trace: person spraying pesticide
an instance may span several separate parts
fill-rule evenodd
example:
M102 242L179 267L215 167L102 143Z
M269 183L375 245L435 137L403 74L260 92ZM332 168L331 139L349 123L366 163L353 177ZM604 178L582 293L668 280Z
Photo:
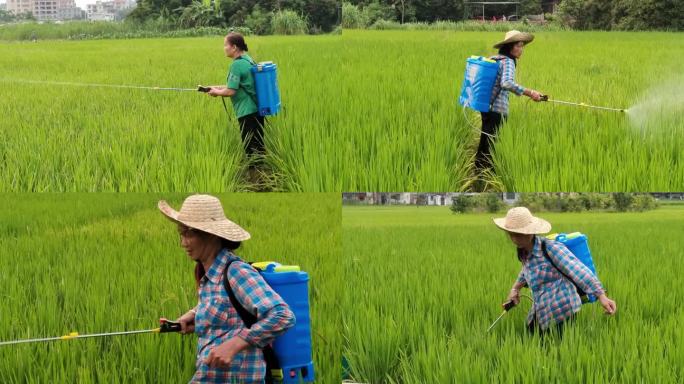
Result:
M504 40L495 44L494 48L498 49L498 55L487 58L473 56L467 60L465 78L459 100L460 104L480 112L482 123L480 139L475 159L475 166L479 173L492 167L491 154L491 148L496 139L497 132L507 118L509 111L509 92L519 96L524 95L538 102L543 100L543 96L540 92L521 86L515 82L515 73L518 59L522 56L524 47L535 39L532 34L511 30L506 33Z
M520 290L524 287L529 287L532 292L533 303L526 320L527 329L532 333L538 332L544 335L555 329L561 336L564 324L570 323L581 309L583 302L590 302L598 300L608 315L615 315L617 308L616 303L607 296L604 287L593 271L593 263L586 247L586 254L576 257L563 242L565 237L559 236L554 240L538 235L551 231L551 225L548 221L535 217L526 207L515 207L508 211L506 217L494 219L494 223L507 233L512 243L516 246L518 260L522 263L522 268L503 306L506 312L520 302Z
M264 153L263 128L266 120L258 112L255 82L251 70L252 66L256 65L253 59L247 54L248 48L243 36L239 33L231 32L224 39L224 49L225 55L233 60L227 73L227 86L211 86L207 94L214 97L230 97L238 120L243 143L247 155L252 156Z

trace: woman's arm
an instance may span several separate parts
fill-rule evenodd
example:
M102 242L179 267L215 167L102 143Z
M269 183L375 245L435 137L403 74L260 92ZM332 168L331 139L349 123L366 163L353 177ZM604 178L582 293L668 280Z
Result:
M236 89L228 88L224 86L212 86L208 93L209 95L214 97L218 96L227 97L231 97L236 94Z
M206 364L212 367L229 367L235 355L251 345L262 348L271 343L273 339L285 332L295 324L295 317L289 307L276 292L271 289L260 274L250 266L236 262L229 267L228 276L230 284L237 299L244 308L257 317L257 322L249 328L244 328L234 337L228 340L211 350L205 361Z
M524 95L529 97L536 101L541 101L541 94L534 90L525 88L515 82L515 62L511 59L507 58L502 60L502 70L501 83L500 81L501 88L512 92L518 96Z
M295 325L295 316L283 299L268 285L260 274L253 268L243 263L236 262L229 268L228 275L230 283L236 297L242 306L257 317L257 322L248 329L242 329L238 336L250 344L261 348L270 343L277 337Z
M548 256L556 267L576 285L588 294L592 294L598 297L602 295L605 291L600 281L591 271L591 270L572 254L565 245L557 242L547 242L546 245Z
M523 274L522 268L505 302L513 301L516 306L520 300L520 289L528 285L527 284Z
M555 242L547 243L548 254L557 268L561 271L586 293L596 296L607 314L612 315L617 311L616 303L607 296L601 283L593 273L562 244Z

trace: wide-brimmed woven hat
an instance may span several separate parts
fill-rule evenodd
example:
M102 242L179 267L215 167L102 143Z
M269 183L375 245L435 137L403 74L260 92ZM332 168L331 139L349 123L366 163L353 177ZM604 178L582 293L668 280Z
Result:
M506 33L504 40L494 45L494 48L500 48L504 45L510 43L521 42L521 41L525 43L525 45L533 41L535 37L530 33L521 32L516 30L511 30Z
M171 220L177 223L180 223L188 227L200 230L231 241L240 242L250 239L250 234L240 226L226 218L222 205L218 198L208 195L192 195L185 199L180 210L176 211L169 206L167 202L163 200L159 201L158 206L161 212Z
M539 234L548 233L551 229L551 225L548 221L533 216L531 212L526 207L516 207L508 210L506 217L493 219L495 224L500 228L509 232L524 234Z

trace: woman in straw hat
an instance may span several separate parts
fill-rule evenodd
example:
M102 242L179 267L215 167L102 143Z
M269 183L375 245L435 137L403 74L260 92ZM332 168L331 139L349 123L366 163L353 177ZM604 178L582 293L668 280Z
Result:
M489 112L482 112L482 131L475 161L476 168L481 171L492 167L490 149L494 141L498 130L508 115L509 109L508 93L511 92L518 96L525 95L536 101L542 101L542 95L537 91L521 86L515 82L515 72L518 59L522 56L524 46L534 40L533 34L512 30L507 32L503 40L493 46L499 50L499 54L491 58L499 62L499 69L491 97L491 107Z
M612 315L616 312L616 303L607 297L599 279L561 243L537 235L547 233L552 229L548 221L533 216L526 207L517 207L509 210L506 217L494 219L495 224L506 232L518 251L518 258L522 264L522 268L506 300L518 305L520 298L520 289L526 286L532 290L534 303L527 317L527 328L533 332L539 329L544 335L555 323L560 334L564 323L572 320L575 314L581 310L582 302L575 286L581 288L585 293L595 295L607 314Z
M181 245L190 259L196 262L195 273L199 299L198 305L178 318L184 334L195 332L199 336L196 370L191 382L206 383L263 383L266 377L266 366L261 349L295 324L294 314L278 294L272 290L257 271L234 254L241 242L250 239L250 234L238 225L226 218L221 203L216 197L205 195L194 195L187 198L179 211L175 211L163 200L157 205L163 214L178 225ZM233 305L224 286L224 273L228 278L229 285L241 306L256 316L257 322L248 329Z

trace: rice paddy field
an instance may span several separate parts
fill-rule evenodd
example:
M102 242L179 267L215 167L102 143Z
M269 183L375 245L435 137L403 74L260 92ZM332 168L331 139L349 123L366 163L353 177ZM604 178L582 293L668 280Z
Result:
M82 86L44 82L147 86L155 87L195 88L199 85L224 85L230 60L223 55L223 36L205 38L74 41L0 42L0 99L3 105L0 126L0 191L84 191L153 192L205 190L230 192L253 189L244 175L246 166L237 123L229 99L227 115L220 101L200 93ZM269 156L266 160L271 189L293 191L341 191L332 171L340 166L336 150L340 142L332 133L342 112L321 101L333 93L339 78L329 76L339 65L340 36L247 37L249 52L256 61L274 61L278 66L278 79L283 106L280 115L269 119L266 136Z
M352 308L345 316L344 354L349 366L351 378L363 383L453 383L476 382L517 383L526 382L603 383L644 382L675 383L684 380L682 315L682 286L677 282L684 267L684 244L681 234L684 229L684 206L678 204L643 213L538 213L552 223L554 232L582 232L587 235L598 275L618 309L615 316L607 317L598 303L584 305L573 326L566 327L562 340L553 335L545 340L527 334L524 323L531 304L523 297L520 305L512 310L487 334L486 329L502 312L501 306L521 269L512 242L490 220L502 216L506 213L454 215L445 207L343 207L343 245L347 274L350 284L347 299Z
M525 97L511 97L508 123L501 129L494 153L495 176L487 176L488 189L508 191L678 191L684 187L684 84L679 58L684 52L681 33L567 32L538 32L533 43L526 47L516 69L516 81L523 86L538 90L558 100L629 109L627 114L545 103L536 103ZM344 167L341 171L343 191L449 191L472 189L472 160L479 138L479 114L464 111L457 101L464 75L465 59L472 55L492 55L496 53L491 46L502 39L503 32L417 31L373 31L345 30L343 57L348 58L343 67L347 78L355 79L342 84L344 98L339 106L347 117L336 126L349 145L344 150Z
M75 332L83 334L157 328L160 316L174 319L196 304L192 263L181 250L175 226L159 213L156 207L158 199L165 199L177 210L186 195L114 194L68 194L4 194L0 200L0 301L0 341L28 338L59 336ZM310 297L315 368L318 382L329 383L339 381L342 337L338 327L341 322L336 295L342 280L339 262L341 245L339 196L327 194L230 194L219 196L228 216L253 234L236 253L246 260L277 260L284 264L296 264L310 274ZM0 346L0 383L186 383L194 373L196 336L173 333L119 336L7 346Z

